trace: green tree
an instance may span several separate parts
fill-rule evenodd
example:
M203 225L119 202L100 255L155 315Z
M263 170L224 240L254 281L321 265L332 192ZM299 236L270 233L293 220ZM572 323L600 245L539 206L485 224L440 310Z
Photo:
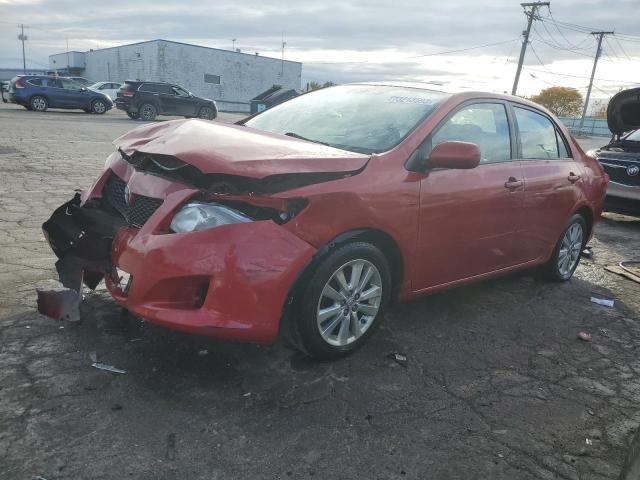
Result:
M583 97L577 89L570 87L550 87L542 90L539 94L530 97L532 101L545 107L558 116L575 116L580 115L583 105Z
M307 83L307 86L306 91L318 90L319 89L330 87L336 85L334 82L330 81L326 81L325 83L321 84L320 82L312 81Z

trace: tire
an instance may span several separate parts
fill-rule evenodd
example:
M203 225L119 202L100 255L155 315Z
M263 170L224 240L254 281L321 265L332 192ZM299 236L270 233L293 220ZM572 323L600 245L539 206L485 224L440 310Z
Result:
M579 263L582 251L585 245L587 234L587 227L586 222L583 216L575 213L569 220L554 249L551 257L543 269L544 276L549 280L559 282L563 282L569 280L575 271Z
M146 121L153 121L157 116L157 109L153 104L149 103L144 103L139 107L138 114L140 119Z
M198 118L203 119L213 120L216 116L215 112L213 108L204 106L205 107L201 107L198 113Z
M92 101L91 108L91 112L97 114L104 114L108 110L108 106L106 102L103 100L99 99Z
M134 112L128 111L126 113L129 118L136 120L140 118L138 112Z
M43 112L47 110L48 106L48 101L44 96L36 95L30 98L29 105L30 109L36 111Z
M363 242L355 242L340 247L326 256L310 275L295 303L289 328L293 329L289 336L295 342L294 346L311 357L319 360L334 359L354 352L368 339L378 326L383 316L383 310L390 298L391 280L389 263L380 250L371 244ZM368 298L363 301L362 294L367 293Z

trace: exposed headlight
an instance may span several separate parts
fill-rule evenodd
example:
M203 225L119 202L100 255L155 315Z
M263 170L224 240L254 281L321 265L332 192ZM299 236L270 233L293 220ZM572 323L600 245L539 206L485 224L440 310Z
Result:
M190 202L181 208L172 219L170 226L171 230L176 233L181 233L199 231L217 227L222 225L249 222L254 220L240 212L223 205L215 203L195 202Z

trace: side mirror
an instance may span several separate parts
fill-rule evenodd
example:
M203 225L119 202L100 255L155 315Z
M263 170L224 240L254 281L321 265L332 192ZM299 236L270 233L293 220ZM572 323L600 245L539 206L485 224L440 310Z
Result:
M85 87L81 87L83 88L80 88L80 91L85 92L89 90Z
M477 167L480 162L481 154L479 146L475 143L456 141L448 141L436 145L432 150L428 160L428 167L433 168L464 169L471 169Z

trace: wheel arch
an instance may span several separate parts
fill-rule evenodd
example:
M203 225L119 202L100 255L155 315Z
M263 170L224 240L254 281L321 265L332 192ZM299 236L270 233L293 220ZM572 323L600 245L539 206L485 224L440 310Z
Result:
M378 248L389 262L391 273L392 290L390 299L392 303L397 300L404 278L404 258L398 244L392 236L382 230L373 228L360 228L347 231L342 233L320 247L315 254L298 273L287 295L283 308L280 325L280 335L291 335L291 319L293 312L295 299L299 297L305 284L315 269L326 256L343 245L357 241L362 241L370 243ZM299 343L294 339L288 339L294 344Z
M587 232L586 239L590 239L593 231L594 223L594 215L592 209L587 205L585 204L580 206L575 210L574 214L578 214L582 216L585 220L587 227Z

